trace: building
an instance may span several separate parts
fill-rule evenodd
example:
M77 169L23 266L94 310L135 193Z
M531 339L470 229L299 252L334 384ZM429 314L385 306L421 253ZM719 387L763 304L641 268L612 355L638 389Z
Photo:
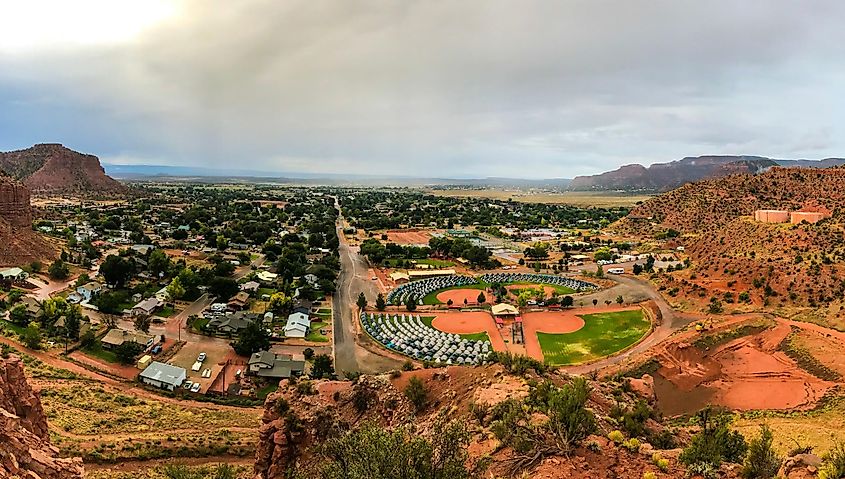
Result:
M187 377L186 369L155 361L154 361L140 373L139 378L141 382L158 388L173 391L182 386Z
M18 282L25 281L29 277L28 273L17 267L0 270L0 279L5 281Z
M258 314L241 311L216 317L212 319L207 323L206 328L219 334L225 334L231 336L238 334L242 330L258 319Z
M148 255L152 250L156 249L156 245L144 244L136 244L131 246L132 250L144 256Z
M240 311L244 310L248 306L250 298L248 292L244 291L240 291L228 301L227 306L231 310L236 311Z
M241 288L241 291L249 292L253 292L257 291L260 287L259 283L255 281L249 281L247 282L242 284L240 288Z
M291 356L282 354L277 354L270 351L261 351L252 354L248 362L248 372L256 376L277 379L288 378L301 375L304 371L306 362L303 360L293 360Z
M21 303L25 306L25 310L29 318L34 318L40 313L41 309L41 305L38 300L32 297L28 296L21 297Z
M517 316L519 313L518 309L514 306L506 303L499 303L491 307L491 311L493 315L497 317L508 316Z
M136 332L132 332L118 328L113 328L100 340L104 349L112 349L125 343L126 342L133 342L142 346L146 349L153 345L155 338L149 335Z
M294 338L305 338L309 331L311 324L308 314L296 312L288 316L287 322L284 328L285 337Z
M140 317L152 315L156 309L160 307L162 303L155 297L150 297L138 303L131 309L130 314L134 317Z
M267 271L261 271L256 274L256 278L260 281L264 283L271 283L277 279L278 275Z
M396 284L402 284L407 283L410 279L409 274L404 272L398 271L394 271L389 276L392 281Z
M101 293L102 289L102 285L96 282L92 281L77 287L76 291L81 297L85 302L90 302L93 298Z
M790 221L790 212L783 210L767 210L756 210L754 213L754 217L755 221L767 223L785 223Z
M418 279L443 276L452 276L456 274L456 271L453 269L441 269L439 270L412 270L408 272L408 275L411 280Z

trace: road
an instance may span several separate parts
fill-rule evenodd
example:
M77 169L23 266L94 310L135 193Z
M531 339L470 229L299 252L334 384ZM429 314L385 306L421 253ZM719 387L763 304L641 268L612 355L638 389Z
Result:
M398 368L401 363L393 359L373 354L357 343L355 326L357 319L354 312L357 312L356 300L360 292L364 292L370 304L374 303L379 291L376 282L372 281L369 267L366 261L359 253L356 247L350 246L343 233L345 221L340 213L335 224L339 241L339 253L341 265L336 291L333 297L333 345L335 361L335 368L338 373L346 372L379 373ZM340 208L336 198L336 206L339 212Z

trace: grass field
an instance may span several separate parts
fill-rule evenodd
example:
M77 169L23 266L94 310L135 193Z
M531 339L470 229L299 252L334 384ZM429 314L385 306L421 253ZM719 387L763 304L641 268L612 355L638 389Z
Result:
M470 340L485 341L489 341L489 335L485 332L480 332L482 333L462 334L459 336L463 339Z
M311 328L309 334L304 338L308 341L319 342L328 342L328 337L324 335L320 334L320 329L326 327L328 323L322 322L318 322L316 321L311 323Z
M22 335L25 329L24 327L4 319L0 319L0 332L9 331L18 335Z
M564 204L585 207L633 207L637 202L648 200L652 196L607 192L563 192L559 193L524 191L511 191L488 189L482 190L427 190L427 192L436 196L462 198L486 198L500 200L506 200L511 199L518 202L531 203Z
M104 349L101 342L98 339L94 344L88 347L81 349L85 354L105 361L111 363L117 363L119 362L115 353L111 351Z
M583 328L573 333L561 334L537 333L538 339L547 363L554 366L577 364L610 355L623 349L635 343L649 332L650 326L649 322L644 316L641 310L626 311L583 315L585 323Z

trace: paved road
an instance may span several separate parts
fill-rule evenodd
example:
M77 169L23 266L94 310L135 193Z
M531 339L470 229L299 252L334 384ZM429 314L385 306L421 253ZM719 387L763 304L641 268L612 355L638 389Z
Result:
M374 304L379 290L376 282L372 281L367 261L358 253L357 248L349 245L343 233L345 222L341 213L337 218L336 226L339 242L339 251L341 270L338 279L336 292L333 296L333 343L335 362L335 368L339 373L346 372L378 373L398 368L401 364L399 361L371 353L357 343L355 327L357 319L354 314L357 310L356 301L360 292L364 292L370 304ZM336 199L336 207L340 209Z

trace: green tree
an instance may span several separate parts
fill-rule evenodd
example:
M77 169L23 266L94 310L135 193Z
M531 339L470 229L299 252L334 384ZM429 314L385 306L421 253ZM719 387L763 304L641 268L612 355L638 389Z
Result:
M233 345L235 352L241 356L249 356L254 353L260 351L269 350L271 344L269 335L259 322L257 321L249 324L239 334L237 339Z
M632 270L634 275L638 275L642 273L643 271L643 267L639 264L634 264Z
M10 311L9 316L10 320L14 323L20 325L25 325L29 323L29 317L26 308L25 304L18 304Z
M622 295L618 295L616 298L616 303L620 305L624 303L624 299Z
M144 333L148 333L151 325L151 316L145 315L141 315L135 317L133 322L135 329Z
M361 312L362 311L366 309L368 303L366 298L363 292L360 292L356 302L356 304Z
M171 266L171 261L168 255L162 249L155 249L149 254L148 265L149 271L157 278L168 272Z
M597 278L603 278L604 276L604 271L602 266L601 265L597 265L596 273L595 274Z
M42 338L41 329L37 322L30 322L21 334L21 341L27 348L34 349L40 349Z
M289 311L293 303L293 298L280 291L273 294L270 299L268 306L272 311L279 313L285 312Z
M486 301L486 297L483 292L480 292L477 298L477 302L480 304L484 304Z
M563 297L561 301L561 305L564 307L572 307L574 303L574 300L572 296L567 295Z
M69 276L70 272L69 268L66 264L62 259L58 259L49 266L48 271L50 278L57 280L64 280Z
M209 285L209 293L214 296L223 300L230 298L236 294L239 290L237 282L230 278L215 276L212 279Z
M166 289L168 296L171 300L178 300L183 298L186 294L186 290L178 276L170 281Z
M383 294L379 292L375 303L377 311L384 311L386 308L386 302Z
M72 340L77 340L79 336L81 324L80 323L80 315L74 314L67 314L65 320L65 329L67 337Z
M418 378L415 376L410 378L409 382L404 391L406 397L414 407L417 412L422 411L428 403L428 391L424 383Z
M730 416L709 407L702 410L696 415L700 426L700 431L694 435L690 443L682 452L679 457L680 462L692 467L708 467L717 470L723 462L740 463L745 455L747 448L744 438L739 432L729 430Z
M333 377L335 373L331 356L325 354L322 354L314 356L312 365L311 376L316 379L320 379L323 378L328 379Z
M405 304L407 311L411 311L411 312L415 311L417 306L417 302L415 298L410 296L406 300Z
M777 454L773 447L773 434L765 423L760 429L760 436L751 440L748 446L748 452L745 458L741 472L741 476L746 479L769 479L774 478L777 474L781 464L781 459Z
M134 363L136 357L144 350L144 346L133 341L126 341L117 346L113 350L118 361L122 364L130 364Z
M121 289L131 277L134 272L134 266L132 262L117 255L108 255L100 266L100 272L103 276L107 284Z

